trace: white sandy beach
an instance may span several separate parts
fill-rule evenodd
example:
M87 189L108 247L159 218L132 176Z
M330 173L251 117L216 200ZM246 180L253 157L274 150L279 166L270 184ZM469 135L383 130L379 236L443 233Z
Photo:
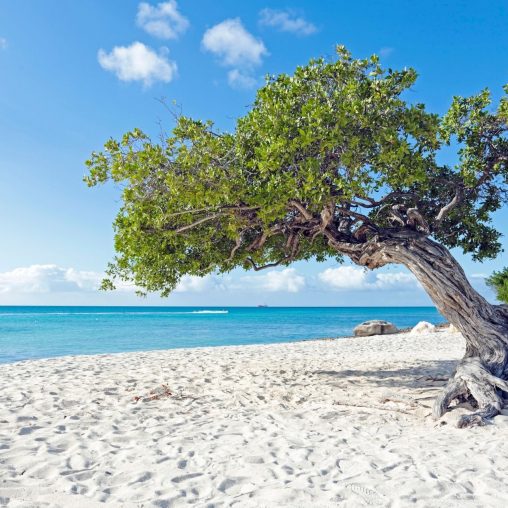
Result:
M508 504L508 412L495 418L492 426L462 430L455 427L456 418L466 409L458 408L436 423L429 416L432 399L460 357L464 346L461 335L443 331L417 336L407 334L255 346L208 348L61 358L0 365L0 507L84 507L111 506L139 507L208 506L268 507L401 506L436 507L500 507ZM166 384L173 395L149 401L150 392Z

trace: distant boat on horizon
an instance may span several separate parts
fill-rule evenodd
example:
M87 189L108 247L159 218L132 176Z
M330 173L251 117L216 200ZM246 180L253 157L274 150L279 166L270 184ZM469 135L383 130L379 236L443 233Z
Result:
M265 308L269 306L266 304L258 304L257 307L260 308Z

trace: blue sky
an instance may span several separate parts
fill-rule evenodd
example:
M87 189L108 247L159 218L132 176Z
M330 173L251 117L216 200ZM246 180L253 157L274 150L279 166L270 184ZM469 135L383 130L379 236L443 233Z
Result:
M167 301L154 296L139 301L127 287L109 295L95 291L96 283L113 253L112 221L119 204L116 188L89 189L81 182L85 171L83 161L110 136L117 137L134 126L156 135L160 121L169 131L173 121L157 99L175 100L186 115L213 119L220 128L231 129L237 117L245 113L264 74L286 72L316 56L333 56L335 44L344 44L359 58L378 52L384 65L395 68L413 66L421 76L408 97L425 103L432 112L444 113L454 95L470 95L488 86L497 98L508 79L508 4L504 0L484 2L472 1L382 1L215 2L183 0L165 3L129 1L0 0L0 304L113 304L226 305L414 305L430 303L425 294L402 267L392 267L368 275L356 267L299 262L292 267L259 274L236 271L226 278L186 279ZM475 286L490 297L481 277L508 263L504 253L496 260L479 264L455 252ZM496 223L501 231L508 231L508 212L498 213ZM453 163L453 155L447 154L447 162Z

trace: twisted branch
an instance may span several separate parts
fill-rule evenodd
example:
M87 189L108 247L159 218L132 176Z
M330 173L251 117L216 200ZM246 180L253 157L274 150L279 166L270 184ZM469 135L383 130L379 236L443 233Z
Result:
M281 264L290 260L292 258L289 256L284 256L284 257L280 259L276 262L265 264L267 265L258 266L251 257L246 258L248 262L250 262L254 270L257 271L263 270L269 268L275 267Z

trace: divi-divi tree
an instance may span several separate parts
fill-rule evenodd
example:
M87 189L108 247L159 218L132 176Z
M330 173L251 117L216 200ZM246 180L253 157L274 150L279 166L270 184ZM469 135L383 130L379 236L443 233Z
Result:
M355 59L341 46L333 60L316 59L296 69L293 75L283 74L267 78L246 115L238 119L231 133L216 129L213 123L178 115L172 133L154 141L137 128L119 140L109 139L102 152L94 152L88 162L89 173L85 180L91 186L111 180L122 185L122 204L114 224L117 256L110 265L104 287L114 287L115 281L129 281L144 290L170 294L182 276L227 272L236 267L259 270L300 260L349 259L354 263L372 270L389 264L403 264L415 275L442 315L459 329L466 341L465 355L434 405L434 415L439 418L455 399L469 401L478 408L459 419L459 426L481 425L502 409L502 391L508 391L508 307L489 303L471 287L462 268L447 249L458 248L478 260L495 257L500 251L499 234L491 224L491 215L508 201L508 98L505 94L494 107L488 89L468 98L454 97L445 116L429 113L422 104L411 103L409 90L418 76L412 68L398 71L382 69L377 58ZM443 148L456 150L456 164L441 164L437 155Z

